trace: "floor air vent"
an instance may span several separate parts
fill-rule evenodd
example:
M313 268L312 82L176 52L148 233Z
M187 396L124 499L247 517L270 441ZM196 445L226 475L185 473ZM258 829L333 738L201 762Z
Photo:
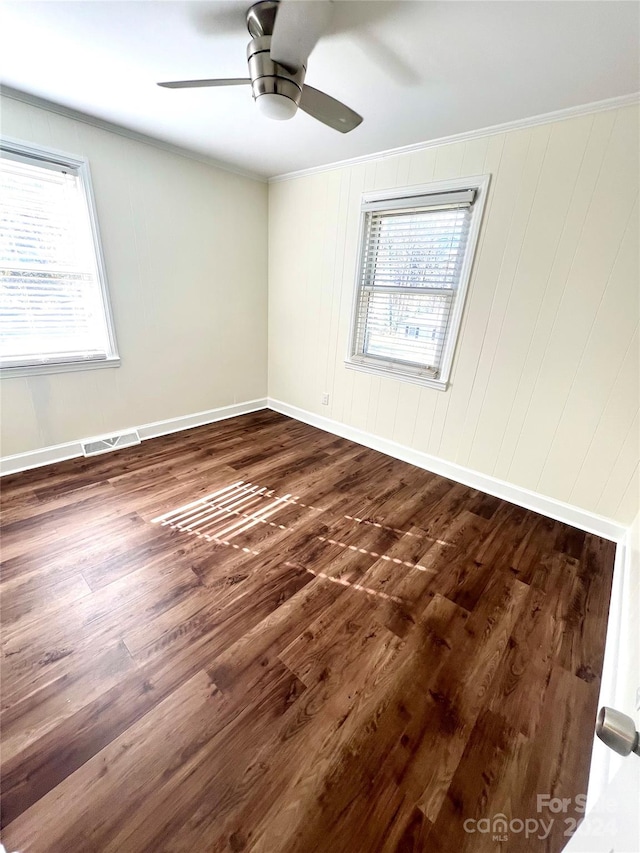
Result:
M100 438L93 439L82 443L83 452L85 457L92 456L112 451L117 449L134 445L141 444L141 439L136 429L128 432Z

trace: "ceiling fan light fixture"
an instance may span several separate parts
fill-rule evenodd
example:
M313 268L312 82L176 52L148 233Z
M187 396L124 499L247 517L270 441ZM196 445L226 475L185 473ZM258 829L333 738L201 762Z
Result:
M266 93L256 97L256 102L262 114L271 119L278 120L289 120L297 113L297 104L285 95L277 93Z
M332 0L318 0L307 4L294 0L259 0L247 11L247 24L251 39L247 47L249 78L219 78L162 82L157 85L167 88L183 88L233 86L250 83L253 97L261 113L270 119L279 121L291 119L299 109L326 125L342 133L350 132L362 122L362 117L338 100L305 84L306 61L317 40L328 25ZM274 32L276 37L276 59L272 58L271 51Z

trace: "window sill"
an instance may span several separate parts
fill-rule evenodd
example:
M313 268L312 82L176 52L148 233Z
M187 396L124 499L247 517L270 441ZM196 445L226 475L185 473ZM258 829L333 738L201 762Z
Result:
M425 376L407 371L404 371L400 368L393 368L385 366L381 366L368 362L354 361L347 358L344 363L347 368L396 380L407 382L445 392L448 388L448 382L446 381Z
M74 362L39 364L0 368L0 378L5 379L33 375L37 375L68 372L76 372L94 369L115 368L120 367L121 361L119 357L114 356L105 359L97 360L82 360Z

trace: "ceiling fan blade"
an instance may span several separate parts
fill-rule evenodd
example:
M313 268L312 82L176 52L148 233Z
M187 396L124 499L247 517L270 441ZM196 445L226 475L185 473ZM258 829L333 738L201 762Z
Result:
M299 106L302 110L314 118L343 133L349 132L357 127L363 120L361 116L341 102L322 92L308 85L304 85Z
M226 79L212 79L190 80L162 82L157 83L158 86L172 89L210 87L217 87L243 85L252 83L250 78L230 78Z
M278 6L272 38L270 51L271 59L294 72L305 66L308 58L320 37L325 33L329 26L333 12L333 0L281 0Z
M188 4L186 10L196 30L204 35L222 36L230 34L237 34L246 33L246 24L247 0L205 0L207 1Z

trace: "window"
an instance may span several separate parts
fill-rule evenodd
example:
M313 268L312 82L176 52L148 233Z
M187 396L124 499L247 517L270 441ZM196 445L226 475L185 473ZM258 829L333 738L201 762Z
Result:
M117 355L93 206L88 167L84 160L57 154L21 144L2 141L0 145L0 366L3 376L118 365Z
M361 249L349 353L346 364L350 367L443 389L447 387L489 179L485 176L413 188L401 197L394 193L364 195L362 207Z

